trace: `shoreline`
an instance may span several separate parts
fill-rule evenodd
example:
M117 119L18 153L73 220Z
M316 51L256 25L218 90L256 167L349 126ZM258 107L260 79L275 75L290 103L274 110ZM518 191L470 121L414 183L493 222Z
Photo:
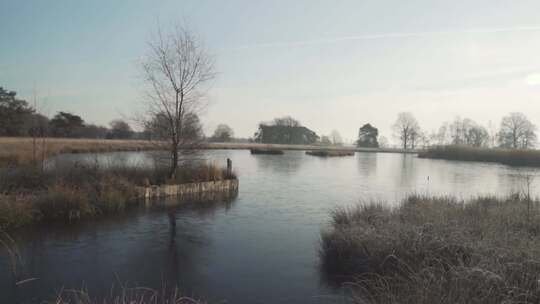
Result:
M29 137L0 137L0 164L10 164L17 165L31 162L35 159L39 160L61 154L118 152L141 151L152 151L159 150L163 147L157 141L139 140L93 139L51 138L37 138L34 146L33 138ZM201 150L236 150L269 149L297 151L343 151L377 153L392 153L415 154L421 153L424 150L418 149L380 148L363 148L351 146L331 146L309 145L264 144L260 143L203 143L200 147Z

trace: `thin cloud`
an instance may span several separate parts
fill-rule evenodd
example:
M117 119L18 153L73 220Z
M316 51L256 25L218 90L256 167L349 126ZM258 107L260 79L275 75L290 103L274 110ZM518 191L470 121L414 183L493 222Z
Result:
M473 29L465 30L443 31L418 32L404 33L390 33L376 34L358 35L337 37L320 39L299 41L279 42L258 43L227 48L223 48L220 50L239 50L259 48L272 48L302 46L306 46L337 43L341 42L367 40L387 39L398 38L406 38L425 37L445 35L474 34L490 34L514 32L519 32L540 31L540 26L525 26L521 27L496 28L486 29Z

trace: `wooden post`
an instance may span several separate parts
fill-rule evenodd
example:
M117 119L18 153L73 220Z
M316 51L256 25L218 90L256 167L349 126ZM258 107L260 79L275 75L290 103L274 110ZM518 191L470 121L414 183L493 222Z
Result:
M227 175L230 176L232 175L232 160L228 158L227 159Z

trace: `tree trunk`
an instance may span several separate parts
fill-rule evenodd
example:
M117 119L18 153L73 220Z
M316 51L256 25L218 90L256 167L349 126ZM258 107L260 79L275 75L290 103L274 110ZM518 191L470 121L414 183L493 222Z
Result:
M177 177L176 176L178 166L179 154L176 146L175 144L171 152L172 157L171 160L171 164L169 176L170 179L173 180Z
M404 132L403 135L403 149L406 150L407 148L407 142L408 136L407 132Z

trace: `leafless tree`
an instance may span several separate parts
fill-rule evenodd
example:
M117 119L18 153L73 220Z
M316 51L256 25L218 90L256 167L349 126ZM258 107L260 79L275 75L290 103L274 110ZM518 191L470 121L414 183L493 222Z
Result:
M337 130L333 130L330 135L330 139L331 139L333 145L343 145L343 141L342 137L338 131Z
M193 137L186 133L186 122L199 111L204 103L203 97L209 82L215 75L213 61L201 42L193 33L184 27L176 26L172 31L164 33L160 27L148 44L149 50L142 63L143 76L148 88L146 121L151 124L159 118L160 133L164 137L170 157L170 178L175 178L180 156L183 151L193 149L197 142Z
M402 144L403 149L411 148L414 149L417 141L421 133L419 125L417 121L411 113L407 112L400 112L396 121L393 126L394 136L400 140Z
M536 126L529 121L523 113L514 112L502 118L499 134L499 142L502 147L513 148L515 149L520 148L525 149L533 147L536 143Z

